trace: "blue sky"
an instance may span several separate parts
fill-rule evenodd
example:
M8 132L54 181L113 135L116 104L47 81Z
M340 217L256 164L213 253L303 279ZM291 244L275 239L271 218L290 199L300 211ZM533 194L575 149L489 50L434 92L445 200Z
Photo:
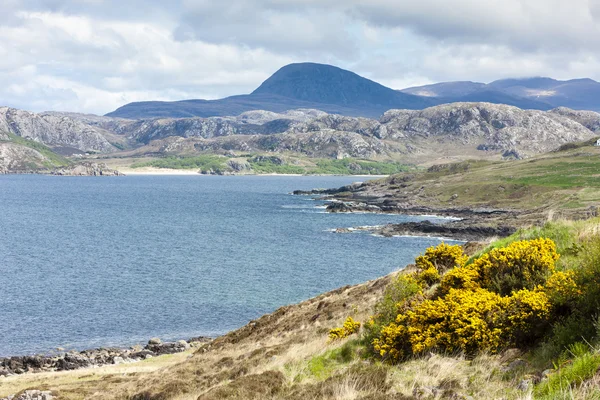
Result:
M34 111L55 110L103 114L131 101L200 98L208 99L249 92L280 67L291 62L308 61L328 63L346 68L396 89L434 82L456 80L490 81L506 77L549 76L560 79L584 77L600 80L600 0L420 0L416 1L390 0L231 0L227 1L189 0L170 1L146 0L2 0L3 17L0 23L0 104Z

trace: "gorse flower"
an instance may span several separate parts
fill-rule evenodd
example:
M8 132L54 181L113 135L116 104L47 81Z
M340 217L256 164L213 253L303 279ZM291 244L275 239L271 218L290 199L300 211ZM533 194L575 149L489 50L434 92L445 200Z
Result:
M358 332L361 326L361 323L356 321L351 317L348 317L341 328L334 328L329 331L329 336L330 340L336 340L345 338L353 334Z
M504 347L525 344L539 339L547 329L552 318L554 307L568 301L580 293L572 273L555 272L555 264L559 257L554 242L548 239L538 239L527 241L515 242L504 248L494 249L468 264L460 246L451 246L444 244L429 249L415 260L419 270L415 276L416 281L425 286L439 283L428 299L420 292L398 305L396 319L380 328L378 334L372 341L373 348L377 354L387 359L395 360L432 350L474 352L482 350L494 352Z

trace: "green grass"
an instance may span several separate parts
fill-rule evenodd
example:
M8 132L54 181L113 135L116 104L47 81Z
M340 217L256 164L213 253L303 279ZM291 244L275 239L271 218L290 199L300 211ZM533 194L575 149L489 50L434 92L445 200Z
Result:
M249 155L244 156L255 174L269 174L273 173L282 174L323 175L387 175L410 170L410 166L393 162L386 162L350 159L339 160L298 158L294 163L287 162L279 157L269 156L260 157ZM216 172L221 171L232 171L227 165L227 157L215 155L201 155L197 156L170 156L150 161L132 163L131 168L152 167L170 169L198 169L206 171L211 169Z
M363 175L389 175L407 171L411 168L407 165L391 162L386 162L363 160L348 158L340 160L334 160L324 159L316 162L316 169L309 173L320 174L329 174L350 175L354 174Z
M349 364L352 361L357 358L356 349L361 346L359 340L355 339L347 342L343 345L337 348L325 352L325 353L312 357L308 362L308 370L309 374L318 380L323 380L328 378L343 365Z
M72 163L67 159L59 155L54 152L48 147L38 142L31 140L15 135L11 133L7 133L10 139L9 142L10 142L27 147L37 151L49 160L43 164L46 168L50 168L66 166ZM32 169L36 169L38 165L31 164Z
M155 160L144 162L132 163L131 168L153 167L167 169L201 169L203 172L211 169L216 172L219 171L227 171L231 169L226 164L227 158L221 156L211 155L199 155L201 156L187 157L179 157L171 156Z
M547 380L540 383L535 390L535 398L544 399L572 399L571 390L588 379L594 376L600 367L600 354L589 352L586 353L575 356L567 365L559 368L557 372L549 376Z
M258 174L268 174L272 173L283 174L306 174L306 168L300 166L285 164L281 164L267 158L263 160L259 161L255 161L253 158L249 158L248 161L253 171Z

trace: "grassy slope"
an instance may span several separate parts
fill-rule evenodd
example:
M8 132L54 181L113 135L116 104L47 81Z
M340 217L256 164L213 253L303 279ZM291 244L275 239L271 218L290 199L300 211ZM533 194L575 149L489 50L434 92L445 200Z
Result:
M562 211L569 215L569 210L584 209L600 202L600 147L586 146L586 147L553 153L525 160L500 162L472 161L436 166L421 172L412 172L393 176L373 182L366 191L348 195L349 198L360 196L394 199L401 202L409 201L412 205L442 208L457 207L485 207L524 210L541 209Z
M575 325L568 340L565 327L549 339L522 354L506 353L498 355L482 354L474 358L466 358L460 355L437 354L418 357L396 365L383 364L366 356L366 349L354 338L332 343L327 340L328 328L339 326L349 314L359 321L366 321L394 274L377 280L327 293L297 305L284 307L214 341L187 357L180 356L124 366L108 367L97 370L28 375L6 378L0 386L0 395L30 387L51 389L63 399L99 398L106 399L369 399L410 399L425 398L434 391L437 398L445 398L518 399L597 399L600 395L599 383L600 349L591 335L588 344L569 345L581 339L582 326ZM492 244L481 253L517 240L548 237L555 241L562 256L557 269L575 269L587 257L581 249L591 240L600 238L600 218L586 221L550 223L543 227L524 230ZM530 383L546 369L551 369L547 379L536 385ZM511 369L506 366L518 356L526 361L521 367ZM527 390L519 389L519 383L530 380Z
M256 154L236 157L235 160L246 162L250 165L251 169L248 173L263 174L324 174L351 175L355 174L364 175L387 175L409 170L409 166L396 162L392 162L352 159L335 160L327 159L308 159L304 157L283 157L279 155L275 158L282 159L283 163L273 162L270 158L274 157L268 155L259 160L255 160ZM184 169L209 170L225 172L232 172L231 168L227 165L228 157L208 154L195 156L171 156L145 161L134 162L130 168L137 168L150 167L170 169Z
M27 147L36 151L46 158L48 160L41 167L48 168L52 168L66 166L70 164L69 160L55 153L48 147L38 142L31 140L9 133L8 134L7 134L9 138L8 142Z

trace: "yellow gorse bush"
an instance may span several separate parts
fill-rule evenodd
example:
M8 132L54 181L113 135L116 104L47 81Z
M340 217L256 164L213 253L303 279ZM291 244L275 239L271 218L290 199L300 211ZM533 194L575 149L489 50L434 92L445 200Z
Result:
M372 342L374 351L384 358L395 360L431 350L456 351L471 353L482 350L495 351L503 347L526 344L542 335L553 316L553 308L580 294L572 273L555 272L555 264L559 257L554 242L548 239L538 239L516 242L504 248L494 249L468 264L460 246L451 246L444 244L429 249L415 260L420 271L415 275L418 282L430 285L439 282L436 290L427 299L421 293L399 304L396 320L382 327Z
M336 340L345 338L353 334L358 332L361 326L361 323L356 321L351 317L349 316L345 321L341 328L334 328L329 331L329 336L330 340Z
M420 255L415 259L415 263L420 270L425 271L432 268L438 271L440 275L446 271L455 267L464 265L468 259L468 256L464 255L462 246L456 245L449 245L442 243L436 247L431 247L426 250L424 255Z
M515 242L504 248L494 249L478 258L468 267L478 272L480 285L487 289L492 290L503 295L510 295L512 291L524 288L532 289L539 285L544 283L547 278L554 270L555 264L559 257L555 243L549 239L536 239L532 240Z

